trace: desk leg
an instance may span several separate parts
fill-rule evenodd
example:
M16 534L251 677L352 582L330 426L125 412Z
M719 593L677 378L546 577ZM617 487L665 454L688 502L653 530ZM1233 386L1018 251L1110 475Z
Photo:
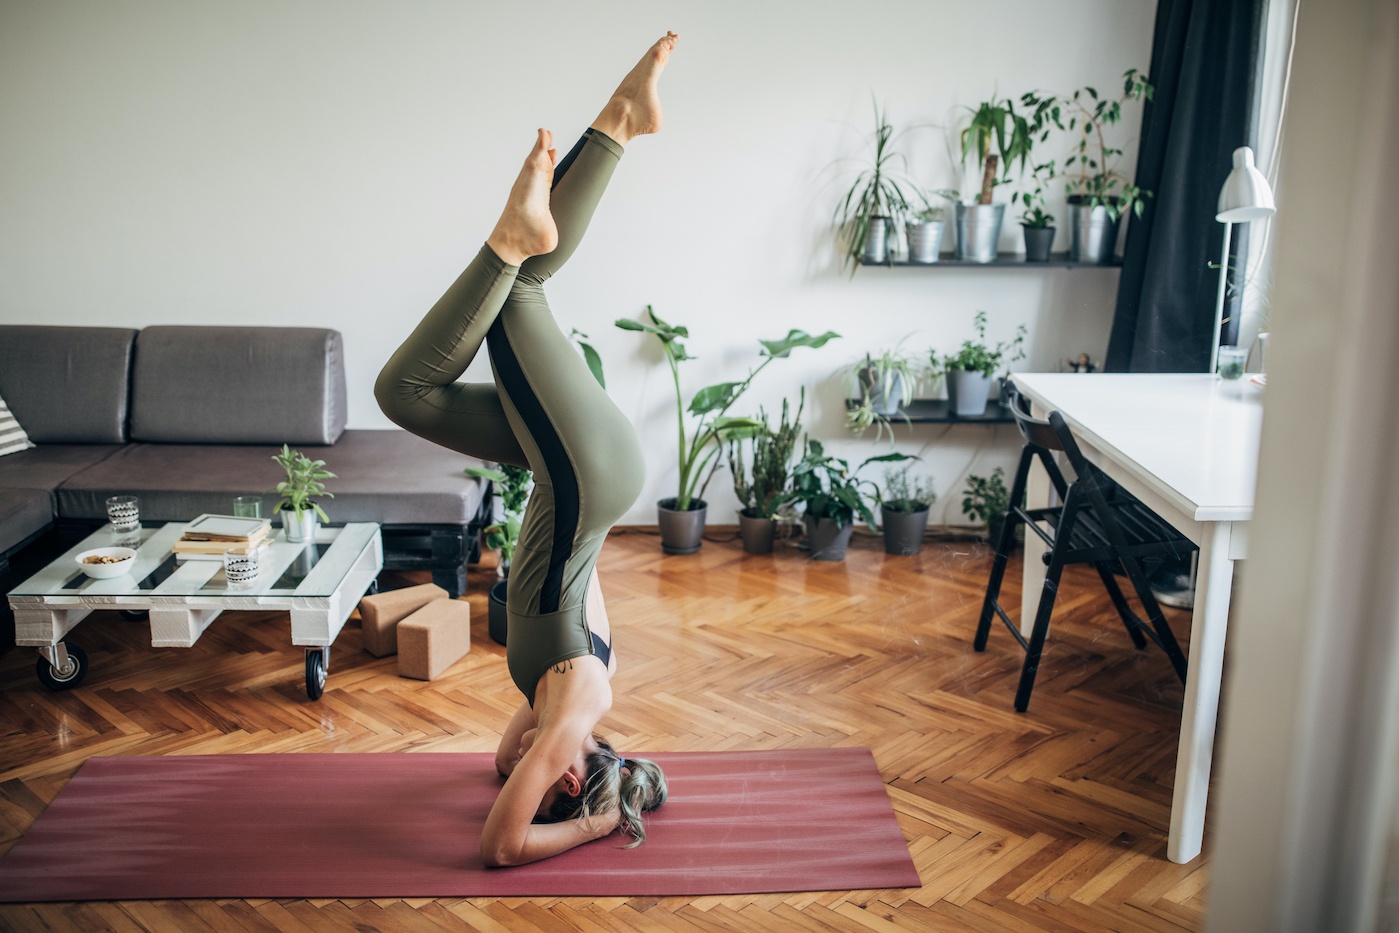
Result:
M1200 543L1194 610L1191 625L1188 674L1185 691L1167 853L1171 862L1187 863L1200 854L1213 751L1232 578L1233 562L1230 555L1231 523L1209 523Z

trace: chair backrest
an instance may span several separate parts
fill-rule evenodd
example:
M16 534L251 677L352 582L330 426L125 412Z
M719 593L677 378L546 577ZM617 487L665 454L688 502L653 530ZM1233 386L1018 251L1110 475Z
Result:
M1048 450L1059 450L1065 453L1076 475L1084 478L1089 472L1088 464L1067 424L1058 411L1050 412L1047 420L1035 419L1030 413L1030 403L1011 382L1009 387L1011 412L1022 435L1029 444Z

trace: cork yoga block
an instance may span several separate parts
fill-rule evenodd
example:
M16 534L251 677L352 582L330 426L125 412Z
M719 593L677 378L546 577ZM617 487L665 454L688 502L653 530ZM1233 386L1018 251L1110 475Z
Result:
M470 610L467 602L447 599L434 601L424 606L402 621L398 627L398 663L400 676L422 680L432 680L470 651Z
M362 599L359 607L362 621L364 650L377 657L383 657L397 653L396 630L400 622L424 606L434 601L447 599L448 593L439 586L428 583L367 596Z

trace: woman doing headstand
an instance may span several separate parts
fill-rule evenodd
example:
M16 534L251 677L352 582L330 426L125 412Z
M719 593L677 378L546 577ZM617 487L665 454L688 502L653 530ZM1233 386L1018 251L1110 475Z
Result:
M554 320L541 286L574 253L627 142L662 126L657 82L678 37L671 32L657 42L623 81L577 145L558 163L550 131L541 129L498 222L483 248L387 363L374 386L379 405L393 422L433 442L475 457L530 468L535 478L509 580L507 658L511 677L526 698L508 724L496 755L496 768L506 780L482 830L481 855L488 866L513 865L546 858L623 827L639 845L645 838L641 815L665 801L666 781L654 762L621 757L593 731L611 705L610 679L616 668L607 617L594 566L607 532L639 495L644 469L639 443L630 424L601 388ZM492 364L494 383L457 383L484 341Z

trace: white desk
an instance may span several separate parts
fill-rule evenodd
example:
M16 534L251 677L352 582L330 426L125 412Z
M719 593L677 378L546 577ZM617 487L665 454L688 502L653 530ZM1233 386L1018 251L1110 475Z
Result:
M1087 458L1200 547L1188 666L1167 855L1174 862L1189 862L1201 849L1234 561L1245 557L1247 524L1251 518L1262 411L1261 389L1246 382L1226 383L1206 374L1015 374L1014 381L1040 418L1057 409L1071 427ZM1044 579L1043 545L1035 535L1026 535L1022 627L1032 622ZM1026 498L1031 508L1047 505L1050 489L1042 468L1033 470Z

